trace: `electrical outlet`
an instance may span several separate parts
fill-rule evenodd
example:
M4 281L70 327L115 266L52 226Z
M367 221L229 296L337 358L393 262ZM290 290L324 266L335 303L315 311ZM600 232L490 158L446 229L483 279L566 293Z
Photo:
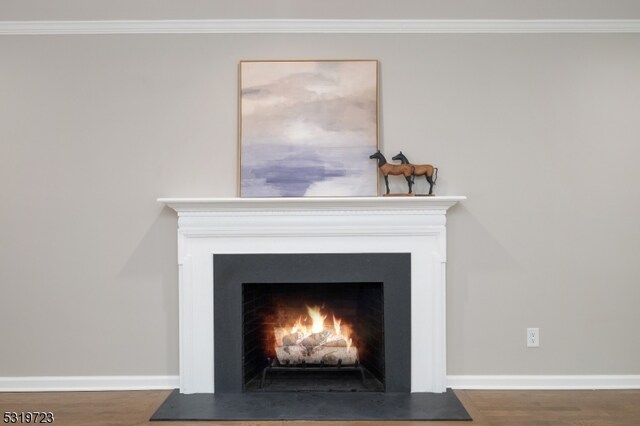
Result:
M540 345L540 339L539 328L527 328L527 332L526 336L527 340L527 347L539 347Z

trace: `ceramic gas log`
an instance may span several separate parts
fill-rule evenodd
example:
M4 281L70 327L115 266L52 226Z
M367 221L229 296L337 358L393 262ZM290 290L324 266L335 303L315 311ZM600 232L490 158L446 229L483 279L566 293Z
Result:
M352 345L353 341L351 337L352 329L350 325L342 323L341 319L333 317L333 327L325 326L324 321L328 315L322 313L319 307L307 307L308 317L304 318L300 317L294 325L286 327L275 327L274 330L276 358L281 365L300 365L304 364L331 365L355 365L358 361L358 349ZM307 319L311 319L313 324L307 324Z
M326 365L331 366L342 365L347 366L356 364L358 360L358 352L356 347L343 347L319 346L311 348L306 348L302 346L282 346L276 348L276 356L280 365Z

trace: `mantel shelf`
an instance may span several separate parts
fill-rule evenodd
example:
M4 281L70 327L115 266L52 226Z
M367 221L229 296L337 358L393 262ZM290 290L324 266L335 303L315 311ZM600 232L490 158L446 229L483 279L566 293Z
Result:
M460 201L465 200L466 196L420 196L410 197L394 196L392 197L341 197L295 198L158 198L157 201L165 204L179 213L198 212L240 212L245 211L249 212L272 211L328 211L353 210L357 211L382 210L396 211L401 210L441 210L445 211Z

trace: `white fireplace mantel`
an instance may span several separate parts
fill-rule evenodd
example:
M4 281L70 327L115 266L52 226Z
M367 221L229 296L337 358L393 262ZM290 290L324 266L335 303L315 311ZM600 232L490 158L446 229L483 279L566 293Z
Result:
M180 392L185 393L210 393L215 391L213 311L213 254L320 253L376 253L394 252L411 253L411 392L444 392L446 388L446 280L445 275L446 253L446 210L467 197L460 196L436 196L430 197L295 198L161 198L157 200L178 212L178 254L179 274Z

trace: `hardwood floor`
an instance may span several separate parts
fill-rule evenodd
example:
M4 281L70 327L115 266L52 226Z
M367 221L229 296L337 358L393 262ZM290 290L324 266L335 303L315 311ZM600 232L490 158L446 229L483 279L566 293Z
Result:
M567 425L578 426L606 425L617 426L640 426L640 390L562 391L473 391L457 390L456 393L474 420L470 422L413 422L375 422L376 425L395 425L412 426L417 425L438 426L442 425L471 426L487 425L506 426L535 425L563 426ZM54 424L74 426L99 425L119 425L192 426L203 425L250 426L291 426L295 425L314 426L342 425L357 426L370 426L373 422L328 422L324 421L312 422L280 421L244 422L148 422L151 416L171 391L118 391L114 392L65 392L43 393L0 393L0 416L6 412L51 411L55 417Z

